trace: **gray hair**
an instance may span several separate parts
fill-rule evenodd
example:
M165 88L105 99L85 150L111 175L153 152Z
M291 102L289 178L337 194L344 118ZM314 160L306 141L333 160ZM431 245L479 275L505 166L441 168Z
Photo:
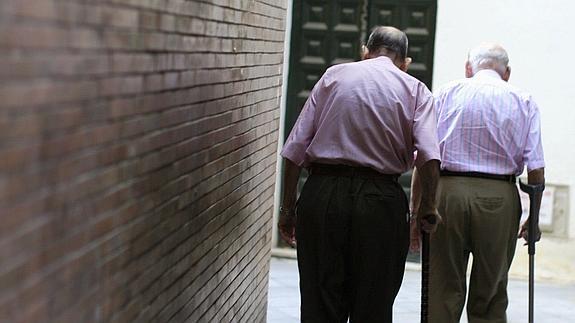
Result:
M501 74L505 73L508 66L509 60L507 52L501 45L494 43L483 43L469 51L468 57L468 61L471 66L473 73L483 69L492 69Z

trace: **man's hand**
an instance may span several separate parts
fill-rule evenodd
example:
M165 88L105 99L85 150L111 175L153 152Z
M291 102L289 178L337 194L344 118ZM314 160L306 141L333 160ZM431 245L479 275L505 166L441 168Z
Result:
M411 216L410 221L410 251L414 252L418 252L420 250L421 240L421 232L424 231L427 233L432 233L436 231L438 226L442 221L441 217L436 209L433 209L433 211L427 211L425 216L420 217L415 214ZM431 223L431 218L435 219L434 223Z
M289 245L294 248L296 247L296 238L295 234L296 220L297 218L294 209L290 209L281 207L280 212L278 224L279 232L282 239Z
M527 220L521 227L518 235L518 239L523 238L525 241L524 245L527 245L528 243L529 233L528 235L529 220ZM536 242L540 241L541 236L541 232L538 225L537 225L536 230L535 240Z
M294 206L296 205L297 185L301 169L302 168L288 159L284 159L284 164L283 195L283 201L281 205L279 214L278 227L281 238L292 247L296 248L296 238L295 234L296 218L295 210Z
M420 167L414 169L412 176L410 209L412 214L416 215L417 221L418 231L422 230L428 233L432 233L436 231L438 224L442 222L442 219L437 210L436 192L439 176L439 160L429 160ZM429 220L434 219L433 223Z
M420 228L420 231L424 231L431 234L437 230L437 226L442 222L442 218L439 214L436 208L431 208L425 209L421 208L418 215L418 224Z
M528 172L528 184L532 185L536 185L545 184L544 168L538 168ZM522 225L518 234L518 239L522 238L526 241L523 245L528 245L529 231L528 233L529 222L529 218ZM535 199L536 209L539 210L541 203L542 194L537 194L537 197ZM541 236L541 233L538 222L536 228L535 240L536 242L540 240Z

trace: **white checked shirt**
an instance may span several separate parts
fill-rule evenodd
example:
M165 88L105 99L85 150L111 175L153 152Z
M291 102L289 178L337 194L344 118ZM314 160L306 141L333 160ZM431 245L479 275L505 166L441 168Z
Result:
M479 172L493 174L522 174L525 164L529 171L545 166L540 131L540 117L538 108L530 95L508 84L494 70L481 70L471 78L454 81L445 85L435 95L435 104L438 120L438 134L441 156L441 168L449 171L466 172Z

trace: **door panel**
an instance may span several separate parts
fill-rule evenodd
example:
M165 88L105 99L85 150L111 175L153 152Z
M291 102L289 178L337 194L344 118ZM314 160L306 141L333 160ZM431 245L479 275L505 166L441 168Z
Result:
M377 25L395 26L399 26L401 19L401 12L399 6L396 4L383 2L379 2L371 1L369 8L369 23L370 29Z
M409 56L413 58L413 63L410 67L409 73L423 82L431 89L433 62L434 43L435 33L436 7L428 4L408 4L401 10L403 17L401 27L405 32L409 39Z

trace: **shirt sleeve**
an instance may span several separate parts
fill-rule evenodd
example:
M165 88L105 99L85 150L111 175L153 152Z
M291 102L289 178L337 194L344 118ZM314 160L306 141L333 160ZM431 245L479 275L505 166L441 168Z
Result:
M530 171L536 169L545 167L540 128L540 116L538 107L533 100L528 100L529 112L529 131L527 136L526 143L523 153L524 162L527 166L527 170Z
M413 127L414 145L416 153L415 166L420 167L428 161L431 160L440 160L440 153L437 132L437 122L436 113L434 109L434 100L432 95L423 84L422 85L420 82L416 99L416 104Z
M301 167L307 166L306 159L306 152L315 134L315 127L314 123L318 91L320 90L323 77L313 88L295 124L292 129L290 134L281 152L281 156L291 161Z

